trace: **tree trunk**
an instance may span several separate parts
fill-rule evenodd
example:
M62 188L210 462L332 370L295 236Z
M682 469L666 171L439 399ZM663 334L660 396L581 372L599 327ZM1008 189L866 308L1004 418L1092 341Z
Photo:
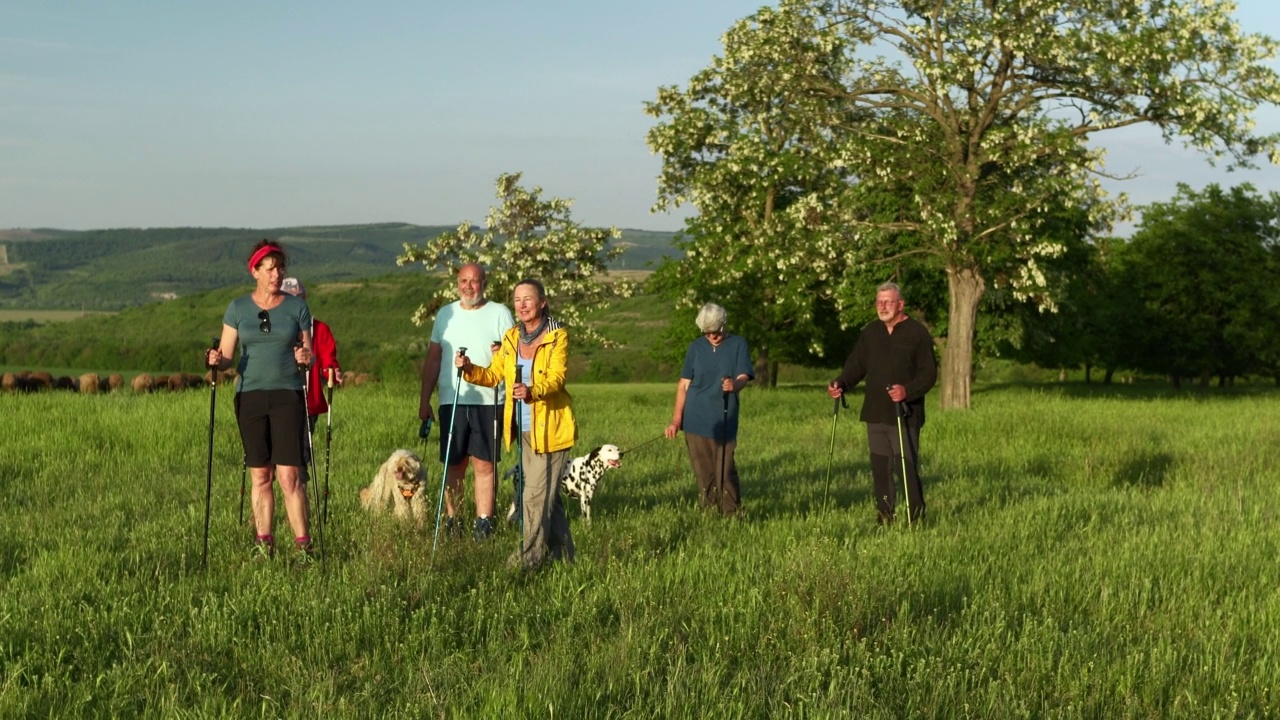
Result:
M753 370L755 375L754 382L759 387L772 387L777 383L773 379L770 372L771 363L770 362L767 348L760 348L758 354L753 363ZM771 365L776 368L776 362Z
M770 362L770 373L771 381L769 386L776 389L779 373L779 365L778 361L774 360Z
M1084 380L1086 384L1091 384L1091 375L1092 365L1088 363L1085 363L1084 368Z
M1111 385L1113 381L1114 371L1113 367L1107 367L1104 374L1104 381L1103 381L1105 385Z
M941 408L945 409L966 409L970 407L973 348L975 338L977 309L985 288L984 280L976 269L948 266L947 271L950 299L949 308L947 342L944 350L941 379L942 385Z

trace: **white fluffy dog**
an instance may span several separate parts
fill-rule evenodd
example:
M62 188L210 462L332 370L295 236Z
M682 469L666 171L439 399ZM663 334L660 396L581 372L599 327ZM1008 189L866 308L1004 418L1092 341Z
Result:
M397 449L378 470L369 486L360 490L361 505L367 510L374 513L384 512L389 505L395 517L406 520L412 518L420 527L428 515L425 485L425 477L420 458L409 450Z

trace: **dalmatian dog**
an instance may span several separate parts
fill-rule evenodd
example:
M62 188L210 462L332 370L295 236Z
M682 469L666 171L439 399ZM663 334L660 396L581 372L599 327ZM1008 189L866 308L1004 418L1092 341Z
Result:
M368 512L381 513L390 507L395 517L404 520L414 520L421 528L428 513L425 487L425 475L420 458L410 450L399 449L392 453L375 474L370 485L360 490L360 502Z
M578 499L585 522L590 525L590 504L597 486L606 471L621 466L622 451L615 445L605 444L590 451L587 455L574 458L567 463L559 479L559 485L569 497ZM507 515L508 523L516 520L516 502L510 505ZM505 475L514 476L516 468L512 467Z

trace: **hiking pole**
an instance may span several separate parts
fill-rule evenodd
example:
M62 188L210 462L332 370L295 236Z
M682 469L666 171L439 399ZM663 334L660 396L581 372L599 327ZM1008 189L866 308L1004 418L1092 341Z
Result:
M247 456L242 458L242 471L239 498L239 524L243 525L244 521L244 504L246 484L247 464Z
M829 455L824 486L824 490L822 507L825 509L827 505L831 471L834 452L837 425L840 410L842 405L847 409L848 406L843 394L834 400L833 417Z
M311 480L315 480L316 472L312 434L313 428L309 412L308 402L311 385L310 380L310 366L305 363L298 363L297 368L303 379L304 390L301 404L305 424L304 433L306 444L303 460L303 467L299 467L299 480L303 485L304 496L307 500L308 532L310 529L313 503L319 509L318 491L311 487ZM323 522L316 522L317 541L321 560L321 563L324 559L324 531ZM294 347L299 347L303 345L299 343Z
M722 439L720 451L720 474L717 482L716 499L718 509L723 513L723 500L726 465L728 430L729 402L730 392L722 389L723 399L723 412ZM730 375L723 376L723 381L731 381Z
M322 521L327 524L328 514L328 507L330 470L332 427L334 381L335 368L327 368L327 388L326 437L326 448L323 495Z
M443 505L446 490L447 476L451 451L452 437L455 431L455 425L462 380L463 368L457 367L457 381L455 385L455 394L448 431L445 437L445 452L440 491L437 508L437 515L436 528L433 535L432 556L433 562L438 540L441 509ZM466 356L467 347L460 347L456 354L460 356Z
M207 560L211 507L212 473L215 423L217 378L217 363L210 363L206 357L206 363L211 372L211 394L208 439L206 492L206 502L204 522L203 544L201 566L202 570L207 568ZM219 349L219 338L213 337L210 350Z
M903 418L907 412L905 403L901 402L895 402L895 406L897 419L897 428L899 440L899 450L901 458L904 493L906 501L908 526L912 525L912 518L907 470L906 448L903 440L904 436L903 431Z
M524 486L523 463L523 442L522 411L515 403L521 402L513 399L513 412L517 427L517 450L515 484L515 499L520 532L520 552L523 557L524 545L524 509L523 494ZM518 358L514 368L514 384L522 384L522 368L518 363Z
M493 442L492 446L493 462L493 477L492 488L494 504L494 516L496 517L498 504L497 499L500 474L499 475L500 459L499 420L500 406L499 399L502 382L500 381L494 386L493 421ZM491 346L491 353L502 347L500 341L495 341Z

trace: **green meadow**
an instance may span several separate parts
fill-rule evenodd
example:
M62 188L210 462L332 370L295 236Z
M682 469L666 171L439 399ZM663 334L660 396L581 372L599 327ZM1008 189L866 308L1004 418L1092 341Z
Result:
M210 405L209 391L150 395L0 394L0 717L328 718L519 717L608 718L1257 718L1280 716L1280 584L1276 567L1280 391L1252 386L1199 398L1143 386L1015 385L978 387L972 411L943 413L930 406L921 446L930 518L924 526L876 526L862 429L853 410L835 418L820 385L746 390L739 455L747 514L740 522L699 512L682 441L655 441L669 416L674 384L572 385L580 427L579 453L607 441L635 450L600 485L589 528L569 503L577 563L519 575L502 563L518 541L509 528L485 543L443 541L433 555L431 533L361 513L356 495L392 449L418 448L415 385L386 382L337 392L334 412L324 562L307 566L282 553L271 563L251 560L249 526L238 521L241 455L227 388L216 394L207 568L202 566ZM440 465L428 461L433 505Z

